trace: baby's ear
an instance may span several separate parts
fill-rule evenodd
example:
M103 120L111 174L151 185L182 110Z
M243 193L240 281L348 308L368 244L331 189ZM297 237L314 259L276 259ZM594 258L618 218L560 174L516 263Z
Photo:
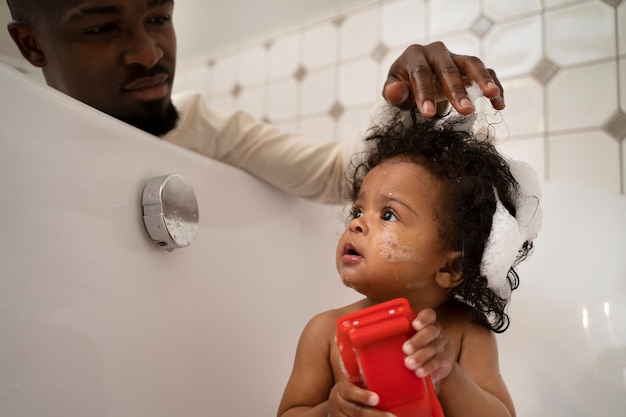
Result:
M435 278L436 282L441 288L450 289L459 286L463 281L463 275L460 261L461 253L450 251L445 256L445 263L439 270Z

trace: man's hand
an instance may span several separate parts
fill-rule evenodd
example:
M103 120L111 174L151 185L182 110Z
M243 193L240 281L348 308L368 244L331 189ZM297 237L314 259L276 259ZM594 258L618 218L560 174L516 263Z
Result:
M451 53L442 42L435 42L425 46L419 45L411 45L404 52L391 66L383 91L383 95L387 101L401 108L409 108L417 104L418 109L424 117L433 117L437 111L437 104L447 100L459 113L466 115L474 112L474 106L468 98L465 87L475 81L481 89L484 96L490 99L493 106L496 110L502 110L505 106L502 87L494 71L485 67L482 61L476 57Z

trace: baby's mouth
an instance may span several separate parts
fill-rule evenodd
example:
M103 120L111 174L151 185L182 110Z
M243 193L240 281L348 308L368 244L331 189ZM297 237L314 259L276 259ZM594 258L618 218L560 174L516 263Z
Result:
M343 254L346 255L352 256L356 256L360 257L361 255L360 253L355 247L352 243L345 244Z

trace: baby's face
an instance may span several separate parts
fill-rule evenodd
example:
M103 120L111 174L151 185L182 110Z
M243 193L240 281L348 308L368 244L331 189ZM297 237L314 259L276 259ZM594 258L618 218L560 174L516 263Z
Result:
M436 286L435 275L446 264L447 256L441 245L436 213L440 208L441 183L421 166L400 158L392 158L375 167L365 176L347 228L339 240L336 255L336 265L344 284L372 298L409 297L417 291L427 292Z

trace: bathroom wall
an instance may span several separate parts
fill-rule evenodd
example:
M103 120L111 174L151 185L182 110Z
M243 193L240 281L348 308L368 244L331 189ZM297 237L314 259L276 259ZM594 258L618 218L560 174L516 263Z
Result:
M372 105L378 98L390 64L408 44L442 40L453 52L478 56L497 71L506 91L507 108L502 114L504 118L502 151L531 162L545 179L560 184L574 185L613 195L626 194L626 12L625 1L616 0L388 0L358 2L345 9L297 23L179 64L176 89L194 88L203 92L213 105L227 110L241 108L287 129L323 138L349 138L361 127Z

